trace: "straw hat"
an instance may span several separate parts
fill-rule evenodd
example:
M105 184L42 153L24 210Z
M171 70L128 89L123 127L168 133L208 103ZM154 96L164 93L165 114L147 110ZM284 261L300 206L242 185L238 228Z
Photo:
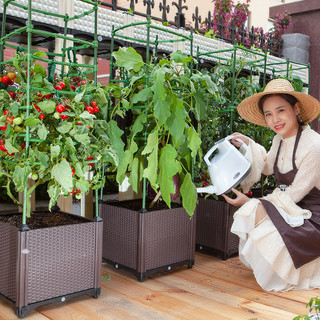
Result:
M263 92L258 93L251 96L245 99L239 104L237 108L238 112L242 118L250 122L266 127L267 125L265 121L264 116L260 110L258 105L261 98L266 95L271 94L289 94L295 97L298 101L300 111L299 114L301 119L305 124L309 123L313 120L319 115L320 111L320 102L312 96L299 92L294 91L294 89L289 81L284 79L274 79L267 84Z

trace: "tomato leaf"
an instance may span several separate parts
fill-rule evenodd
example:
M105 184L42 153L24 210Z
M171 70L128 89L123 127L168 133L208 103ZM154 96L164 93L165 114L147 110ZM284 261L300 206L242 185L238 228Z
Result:
M53 166L51 173L52 177L60 184L62 188L68 192L71 192L73 188L72 175L72 173L71 168L69 164L66 160L62 160L61 162Z
M41 140L45 140L48 134L48 131L44 124L42 124L39 128L37 133L39 137Z
M88 134L75 134L74 136L75 140L79 142L84 145L89 145L90 143L90 136L89 138Z
M32 115L31 115L25 120L24 124L25 126L29 126L29 127L37 125L39 123L39 119L36 118Z
M44 112L48 114L54 113L56 110L56 105L55 101L51 100L45 100L38 103L38 107Z
M15 183L17 191L20 192L22 192L27 186L28 188L28 176L31 174L32 170L30 166L27 166L23 167L17 166L14 171L13 174L13 182Z
M57 131L63 134L64 134L70 131L73 125L71 122L64 121L63 120L57 128Z

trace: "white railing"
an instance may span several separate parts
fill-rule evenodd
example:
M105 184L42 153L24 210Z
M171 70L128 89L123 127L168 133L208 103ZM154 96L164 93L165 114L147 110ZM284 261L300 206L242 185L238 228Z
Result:
M124 13L113 11L104 7L98 7L98 19L97 23L98 31L98 35L106 37L111 37L112 27L117 28L133 23L146 21L144 19ZM65 14L69 10L73 10L72 15L78 15L89 10L92 6L80 0L69 0L65 2L62 0L32 0L32 7L38 9L57 14ZM219 51L216 57L205 57L205 59L217 62L220 58L231 59L232 55L232 51L221 51L232 49L232 45L216 39L208 38L194 33L193 38L193 55L197 55L197 48L202 53L214 51ZM158 40L164 40L169 42L159 44L158 49L169 52L179 49L190 55L190 41L172 43L168 41L178 38L176 35L163 31L150 28L150 39L153 43L158 35ZM147 29L146 25L135 25L119 31L117 34L121 36L128 36L138 40L133 42L140 43L147 38ZM275 56L267 55L267 73L272 75L272 68L277 75L284 74L287 69L286 60ZM92 13L84 17L73 21L72 28L83 32L94 33L94 14ZM32 20L55 26L63 27L63 20L56 17L35 12L32 15ZM309 80L308 68L301 69L301 65L293 62L289 62L289 68L293 69L293 74L299 76L304 83L308 84ZM7 14L13 16L27 19L27 12L23 9L9 4ZM189 31L175 29L176 32L186 36L190 35ZM29 0L14 0L18 3L27 6ZM3 13L3 0L0 0L0 13ZM253 55L246 55L246 59L250 59L250 56L256 59ZM162 26L160 28L172 30L172 28ZM151 25L157 25L153 21ZM244 54L239 52L240 56ZM264 69L260 68L261 72Z

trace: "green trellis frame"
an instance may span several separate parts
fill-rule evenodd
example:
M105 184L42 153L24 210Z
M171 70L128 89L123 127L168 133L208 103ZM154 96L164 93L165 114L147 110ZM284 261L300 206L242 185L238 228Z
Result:
M268 53L248 49L238 45L234 45L233 48L228 49L205 52L200 52L198 46L197 51L197 57L198 61L201 57L210 57L222 62L230 60L228 58L222 57L218 54L225 53L231 53L232 59L232 85L231 100L231 104L228 109L223 110L220 112L230 112L230 127L231 133L233 126L233 115L235 111L237 106L234 106L235 75L236 71L236 63L238 56L239 51L252 55L256 58L251 61L247 61L248 66L250 66L249 73L250 71L250 78L252 81L253 72L253 68L261 68L262 70L260 76L263 82L263 88L265 87L266 83L267 70L274 77L281 76L284 72L286 77L288 77L290 72L306 69L308 70L308 92L310 92L310 64L297 63L295 62L293 63L297 66L292 67L293 62L288 59L286 59L283 61L275 63L268 63ZM277 70L275 66L284 65L287 67L281 70Z
M193 49L193 29L191 28L189 37L180 33L175 31L174 29L164 28L158 25L152 24L150 16L148 16L146 21L141 22L131 23L115 29L114 26L112 27L111 40L111 53L115 51L114 50L114 44L115 38L125 39L134 43L143 43L145 46L146 58L145 56L146 68L146 86L149 86L148 71L148 65L150 61L150 48L154 47L154 53L156 57L159 44L164 43L172 43L189 41L190 45L190 55L192 55ZM119 32L130 27L134 27L139 26L145 26L146 30L146 39L139 39L132 37L120 34ZM113 78L114 70L118 67L114 60L112 54L111 54L110 63L110 82L123 82L124 86L128 81L125 74L121 73L125 76L121 80ZM167 39L163 40L159 39L158 34L153 41L150 36L150 30L152 29L166 33L164 34L169 34L175 36L175 39ZM147 183L146 178L143 178L142 185L142 206L141 210L144 211L146 210L146 197ZM147 141L147 130L140 138L146 143ZM146 167L147 158L145 154L144 159L144 167ZM143 108L145 109L146 120L148 117L147 108ZM101 200L102 198L102 192L101 194Z
M28 6L22 5L13 0L3 0L3 14L1 35L0 44L0 71L2 71L4 66L8 61L4 61L4 48L9 47L21 51L25 51L27 56L27 83L25 91L27 96L27 105L23 107L26 111L28 117L32 109L31 103L31 91L39 89L32 86L30 70L31 64L31 60L35 59L48 64L48 72L53 75L56 64L61 66L61 76L66 76L65 67L74 68L86 68L89 70L81 72L81 76L93 73L94 80L94 84L97 85L97 51L98 47L97 34L97 22L98 8L99 4L98 0L78 0L90 5L91 9L82 13L82 14L71 17L67 14L63 15L36 9L32 7L32 0L28 0ZM94 40L91 42L75 38L67 35L68 27L68 22L87 16L92 13L94 14ZM32 49L32 34L44 35L44 36L63 39L62 53L46 52L48 58L40 57L34 54L38 51ZM63 19L64 23L64 35L36 29L32 23L32 17L33 13L39 13L44 15L48 15ZM28 16L26 26L17 29L10 33L6 34L7 9L10 4L26 11ZM74 58L71 62L70 52L73 52L73 58L76 51L85 48L93 48L94 64L78 64ZM27 48L23 48L19 45L15 45L9 42L12 37L22 33L27 33ZM23 194L23 199L22 230L29 230L26 223L27 205L27 194L28 188L26 187ZM28 156L31 141L40 141L31 137L30 132L30 127L26 126L25 140L26 146L26 156ZM72 47L66 47L67 40L76 45ZM98 207L96 204L95 217L98 218L99 214ZM98 204L98 190L96 189L95 198ZM0 158L1 161L9 161ZM91 160L87 162L95 162L95 160ZM55 60L59 58L62 60ZM64 91L59 92L64 93Z

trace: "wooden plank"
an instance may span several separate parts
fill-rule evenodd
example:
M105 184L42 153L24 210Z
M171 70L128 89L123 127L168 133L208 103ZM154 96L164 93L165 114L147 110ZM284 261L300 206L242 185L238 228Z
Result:
M73 319L114 320L150 320L251 320L255 319L264 320L291 320L298 315L303 315L307 313L306 304L312 296L320 296L320 290L277 292L265 292L257 284L251 270L242 265L237 257L223 261L216 257L196 252L196 264L190 269L183 265L168 272L159 272L140 283L132 273L124 269L117 269L103 262L102 271L102 290L98 300L88 296L78 297L64 303L58 303L40 307L28 314L25 319L38 320L48 319L57 320ZM11 305L1 300L0 305L0 320L12 320L17 318Z

